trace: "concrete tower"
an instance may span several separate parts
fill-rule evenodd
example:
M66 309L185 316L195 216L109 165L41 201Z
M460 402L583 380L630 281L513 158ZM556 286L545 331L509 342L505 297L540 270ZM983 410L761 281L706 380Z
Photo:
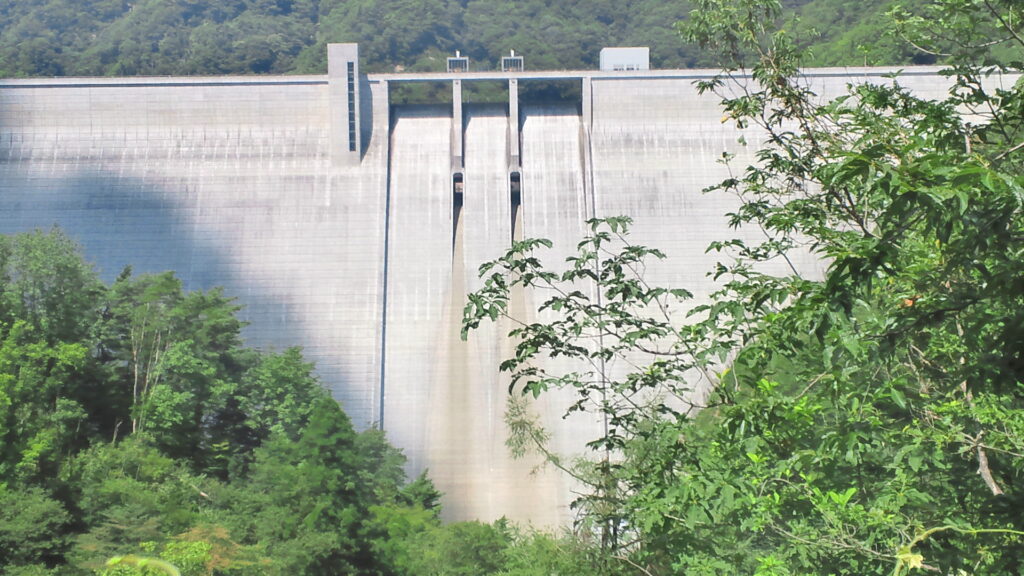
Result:
M360 80L357 44L328 44L328 69L329 91L332 107L330 123L331 137L331 154L337 166L353 166L359 163L362 150L360 106Z

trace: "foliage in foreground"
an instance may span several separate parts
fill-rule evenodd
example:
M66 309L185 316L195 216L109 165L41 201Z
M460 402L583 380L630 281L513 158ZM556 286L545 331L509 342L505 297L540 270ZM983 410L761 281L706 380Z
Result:
M592 486L578 504L602 536L605 553L652 574L879 574L1018 574L1024 564L1024 300L1024 89L1020 81L998 85L999 73L1019 73L1023 66L981 67L993 39L1024 48L1020 27L1024 14L1020 3L964 0L933 2L927 19L898 14L904 34L920 42L939 37L953 49L949 97L942 102L920 100L894 80L881 86L854 85L844 97L822 104L798 76L799 51L785 34L771 30L780 13L777 1L700 0L688 31L691 39L717 48L727 59L723 74L699 87L723 94L728 121L762 130L768 143L756 153L756 162L708 192L737 194L743 205L729 217L734 226L764 231L763 242L719 239L709 247L723 256L713 274L721 287L709 304L693 307L688 323L678 325L666 311L686 305L688 291L650 286L641 273L660 252L628 243L628 218L597 219L562 273L554 273L539 260L546 241L525 241L482 269L487 284L466 305L466 328L507 313L511 289L523 285L551 295L538 317L516 328L517 354L503 364L524 391L540 394L553 387L574 389L579 401L569 409L603 415L609 432L594 440L592 461L569 469ZM823 278L765 273L767 262L781 262L805 250L829 263ZM520 409L510 419L518 447L542 445L547 436ZM690 409L694 387L710 380L715 386L696 417ZM575 358L575 371L557 371L550 358Z

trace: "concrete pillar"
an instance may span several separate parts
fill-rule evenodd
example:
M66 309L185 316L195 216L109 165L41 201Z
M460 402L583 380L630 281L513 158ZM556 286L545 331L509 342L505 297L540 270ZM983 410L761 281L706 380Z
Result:
M462 104L462 89L461 80L455 79L453 82L453 101L451 145L452 166L452 170L462 170L464 163L463 141L464 133L464 122Z
M355 166L360 163L362 147L360 119L360 81L358 55L358 45L353 43L328 45L328 68L331 151L332 163L336 166Z
M388 135L388 141L390 141L391 115L390 104L390 83L386 80L380 80L380 91L384 96L382 105L378 108L372 110L372 130L379 130L379 133Z
M510 78L508 87L509 97L508 134L509 166L514 169L519 167L521 161L520 157L521 153L520 149L521 135L519 116L518 80L514 78Z
M593 218L597 217L593 174L594 170L592 154L591 141L593 114L592 83L592 77L585 76L582 78L580 134L581 168L583 191L583 199L585 213L587 218Z
M592 77L588 76L582 77L581 104L581 120L588 132L592 127L593 114L592 109Z

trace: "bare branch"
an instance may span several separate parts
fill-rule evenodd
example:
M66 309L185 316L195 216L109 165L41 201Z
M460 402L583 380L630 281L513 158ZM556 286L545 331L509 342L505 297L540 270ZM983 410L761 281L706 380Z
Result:
M634 568L642 572L648 576L654 576L651 572L639 565L634 562L627 557L619 555L615 555L614 558L621 561L625 562L630 565Z
M994 161L998 161L1003 159L1008 155L1017 151L1024 148L1024 140L1022 142L1003 152L994 158Z
M1024 40L1004 18L1001 13L992 6L990 0L983 0L983 2L990 12L1000 23L1013 38L1024 47Z
M981 444L976 445L977 456L979 464L978 473L982 478L994 496L999 496L1005 494L993 477L985 450ZM978 441L981 435L979 434Z

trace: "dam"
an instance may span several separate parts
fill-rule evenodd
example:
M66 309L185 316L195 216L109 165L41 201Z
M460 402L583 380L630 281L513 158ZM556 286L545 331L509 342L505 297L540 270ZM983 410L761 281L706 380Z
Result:
M508 378L497 366L512 350L506 323L489 324L460 341L459 324L466 294L480 286L477 266L504 253L515 238L546 237L555 243L545 261L557 268L585 234L587 218L626 215L635 219L633 241L662 249L669 258L648 271L651 282L690 289L699 303L715 288L706 274L718 257L704 253L711 239L754 232L729 230L725 216L737 199L701 193L704 188L730 176L721 155L734 153L738 167L751 163L764 135L725 122L716 96L698 94L694 81L712 76L711 70L633 70L450 72L431 74L361 74L356 45L329 45L329 74L314 76L143 78L55 78L0 81L0 234L58 225L77 241L108 281L128 264L138 273L175 270L189 290L222 286L244 306L247 344L270 348L299 345L358 427L380 426L408 458L409 473L427 471L443 493L447 518L493 520L502 516L543 526L564 525L570 518L574 487L569 479L534 460L513 460L504 445ZM535 400L531 409L552 434L552 450L579 455L584 442L600 433L602 422L579 415L562 419L569 393L554 391ZM806 70L806 81L822 95L839 95L850 82L883 81L889 69ZM390 102L393 87L412 82L442 83L451 93L451 103L400 106ZM565 81L579 88L579 102L529 102L520 98L520 82ZM935 68L905 70L899 81L925 95L942 98L949 85ZM472 82L500 82L507 90L507 103L473 102L462 89ZM528 320L544 295L525 293L515 305Z

